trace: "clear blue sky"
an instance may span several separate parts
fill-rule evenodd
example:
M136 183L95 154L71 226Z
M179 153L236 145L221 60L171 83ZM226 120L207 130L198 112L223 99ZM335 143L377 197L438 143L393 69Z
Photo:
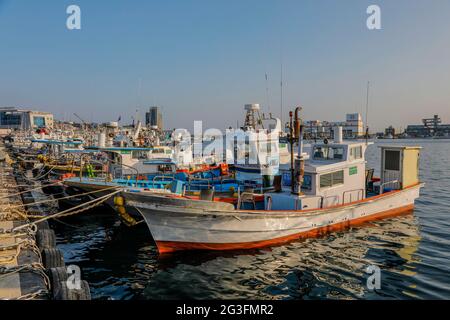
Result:
M264 111L268 112L265 73L269 76L269 107L277 115L280 110L280 65L282 61L284 72L284 109L299 104L304 106L306 119L343 120L346 112L363 112L365 108L365 87L368 80L372 82L369 126L377 130L391 124L397 127L419 122L422 117L439 114L445 122L450 122L450 0L392 0L388 1L342 0L189 0L143 1L60 0L46 1L0 0L0 106L17 106L54 112L55 117L76 120L71 113L76 112L87 120L102 121L116 120L119 115L128 121L138 107L142 113L148 106L156 104L163 106L166 127L191 127L194 120L205 120L207 127L223 128L242 120L243 104L255 102L262 104ZM366 9L369 4L379 4L382 10L382 31L369 31L366 27ZM77 31L66 30L66 7L71 4L80 5L82 13L82 29Z

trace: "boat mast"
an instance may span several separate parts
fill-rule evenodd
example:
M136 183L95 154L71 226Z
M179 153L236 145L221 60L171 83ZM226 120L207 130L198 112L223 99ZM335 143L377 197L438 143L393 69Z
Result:
M298 147L298 154L297 156L298 166L296 165L297 170L296 174L295 193L299 195L301 194L301 187L303 183L304 177L304 168L305 164L303 152L303 133L304 129L302 121L299 116L299 113L302 109L301 105L295 108L294 129L294 134L297 141Z
M369 101L369 97L370 81L368 81L367 84L366 101L366 115L365 124L366 130L365 134L366 140L366 145L368 141L369 130L368 125L368 119Z
M290 152L290 158L291 184L291 193L294 194L295 192L295 185L294 180L295 176L294 171L294 140L293 121L293 113L291 110L289 113L289 134Z
M266 93L266 101L269 115L271 113L270 106L269 94L268 79L268 75L269 74L265 73L265 77Z
M284 126L283 119L283 65L281 61L280 80L280 110L281 116L280 114L281 122L282 126Z

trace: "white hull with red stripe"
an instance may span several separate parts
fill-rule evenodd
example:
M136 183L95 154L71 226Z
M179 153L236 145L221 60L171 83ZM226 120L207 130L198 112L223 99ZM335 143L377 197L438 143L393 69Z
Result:
M125 195L127 205L135 207L142 214L161 253L183 250L201 249L218 250L254 248L281 243L299 238L316 236L329 231L333 231L368 221L401 214L413 210L414 202L418 197L422 183L401 190L397 190L355 202L328 208L292 211L276 210L235 210L225 204L214 208L215 202L210 202L198 200L178 199L173 204L167 203L167 198L160 202L153 196L148 198L144 195L130 193Z

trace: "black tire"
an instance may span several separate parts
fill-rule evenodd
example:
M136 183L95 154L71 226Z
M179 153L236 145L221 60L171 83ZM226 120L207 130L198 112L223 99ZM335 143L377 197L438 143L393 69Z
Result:
M67 282L63 281L59 284L61 289L58 294L55 298L57 300L91 300L91 296L90 292L89 285L86 281L82 280L81 283L81 288L79 289L69 289L67 286Z
M54 248L56 245L56 237L54 231L50 229L45 229L41 230L36 231L36 241L38 246L41 250L49 248Z
M55 268L51 268L48 270L48 274L50 282L53 297L55 300L61 290L61 282L67 281L68 277L66 267L57 267Z
M42 250L42 258L43 264L46 269L61 267L64 267L64 261L62 252L58 249L54 248L46 248Z

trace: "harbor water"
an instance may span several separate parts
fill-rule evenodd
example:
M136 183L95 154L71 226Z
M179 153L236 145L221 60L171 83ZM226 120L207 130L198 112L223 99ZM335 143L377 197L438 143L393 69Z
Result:
M158 256L155 245L145 224L129 227L122 225L114 213L103 207L66 220L53 222L58 239L58 247L63 250L66 264L75 264L82 268L82 278L89 282L93 299L326 299L450 299L450 163L450 140L378 140L366 153L369 164L379 175L379 150L376 145L397 143L423 146L420 163L420 179L426 183L416 204L413 214L371 223L353 229L324 236L320 238L295 241L285 245L249 251L179 253L162 257ZM369 275L365 270L373 264L381 269L380 289L370 290L367 285Z

